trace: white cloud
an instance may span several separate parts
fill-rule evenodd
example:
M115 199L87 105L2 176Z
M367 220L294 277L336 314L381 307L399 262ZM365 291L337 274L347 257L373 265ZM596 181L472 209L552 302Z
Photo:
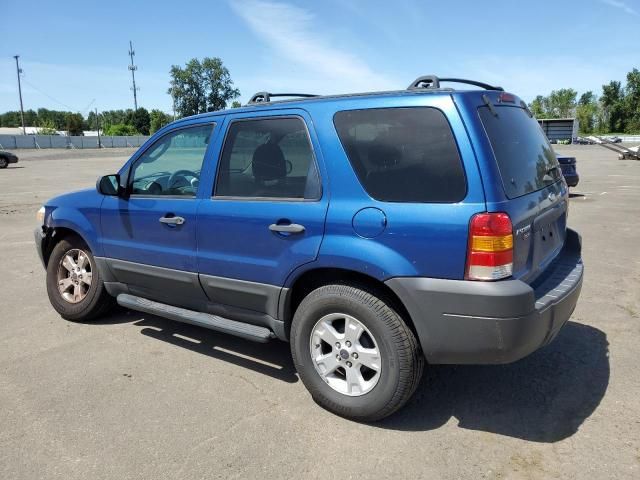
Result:
M267 54L278 59L287 60L292 68L287 72L280 73L268 83L281 82L280 88L287 87L293 77L300 81L296 89L313 87L319 88L318 93L333 93L359 91L384 90L399 87L399 83L373 70L369 65L356 55L347 51L343 45L339 48L332 45L329 39L319 34L316 28L315 16L308 10L288 4L261 0L239 0L230 4L233 10L248 26L254 34L264 41Z
M622 10L626 13L632 15L638 16L639 15L638 11L626 4L625 2L617 0L601 0L601 2L608 5Z

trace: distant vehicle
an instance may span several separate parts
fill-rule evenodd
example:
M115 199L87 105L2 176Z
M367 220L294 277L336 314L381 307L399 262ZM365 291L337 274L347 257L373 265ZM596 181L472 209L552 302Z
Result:
M18 161L18 157L14 154L10 152L6 151L0 151L0 169L8 168L7 167L8 165L13 163L17 163Z
M617 136L612 136L610 137L606 137L608 141L612 142L613 143L620 143L622 142L622 138Z
M51 198L37 213L36 246L47 272L46 287L53 308L65 319L85 322L102 316L113 304L261 342L277 339L290 342L294 366L316 402L341 416L370 422L388 416L407 402L417 387L425 364L497 364L513 362L549 343L571 316L580 295L583 273L580 235L567 227L568 189L550 144L524 101L503 89L475 81L424 76L402 91L320 97L311 95L256 93L247 106L186 117L158 130L115 174L100 178L95 188ZM445 81L474 85L485 90L440 88ZM280 96L301 98L274 102Z
M560 165L560 168L567 184L570 187L577 187L579 180L579 176L577 172L576 165L577 161L575 157L557 155L557 158Z
M576 137L573 142L574 144L587 145L591 145L595 143L594 141L589 139L590 138L582 137Z

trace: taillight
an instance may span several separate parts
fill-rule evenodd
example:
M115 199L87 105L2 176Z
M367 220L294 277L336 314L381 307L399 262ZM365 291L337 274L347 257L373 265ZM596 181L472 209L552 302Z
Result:
M511 276L513 271L513 236L511 220L506 213L481 213L473 216L470 223L466 273L465 277L470 280L497 280Z

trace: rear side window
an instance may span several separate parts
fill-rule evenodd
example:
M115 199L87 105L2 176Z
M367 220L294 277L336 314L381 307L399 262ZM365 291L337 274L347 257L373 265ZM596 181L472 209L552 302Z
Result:
M510 198L515 198L541 189L561 179L562 175L560 171L556 157L547 139L535 118L531 117L523 108L512 106L494 106L495 114L487 107L479 107L479 114L492 147L499 169L506 195Z
M428 107L410 107L342 111L335 114L334 121L339 137L351 164L365 190L374 199L389 202L435 203L446 203L461 201L466 196L466 181L463 168L453 134L446 118L440 110Z
M286 117L236 121L230 125L223 149L215 192L215 196L245 197L250 198L260 197L302 199L318 199L321 195L320 181L307 129L302 119Z

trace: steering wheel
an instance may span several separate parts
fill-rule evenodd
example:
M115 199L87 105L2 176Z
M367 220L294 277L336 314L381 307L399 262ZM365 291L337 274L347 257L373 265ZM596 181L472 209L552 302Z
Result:
M167 190L172 189L178 178L190 176L194 178L199 180L198 174L192 171L184 169L181 169L171 174L167 182Z

